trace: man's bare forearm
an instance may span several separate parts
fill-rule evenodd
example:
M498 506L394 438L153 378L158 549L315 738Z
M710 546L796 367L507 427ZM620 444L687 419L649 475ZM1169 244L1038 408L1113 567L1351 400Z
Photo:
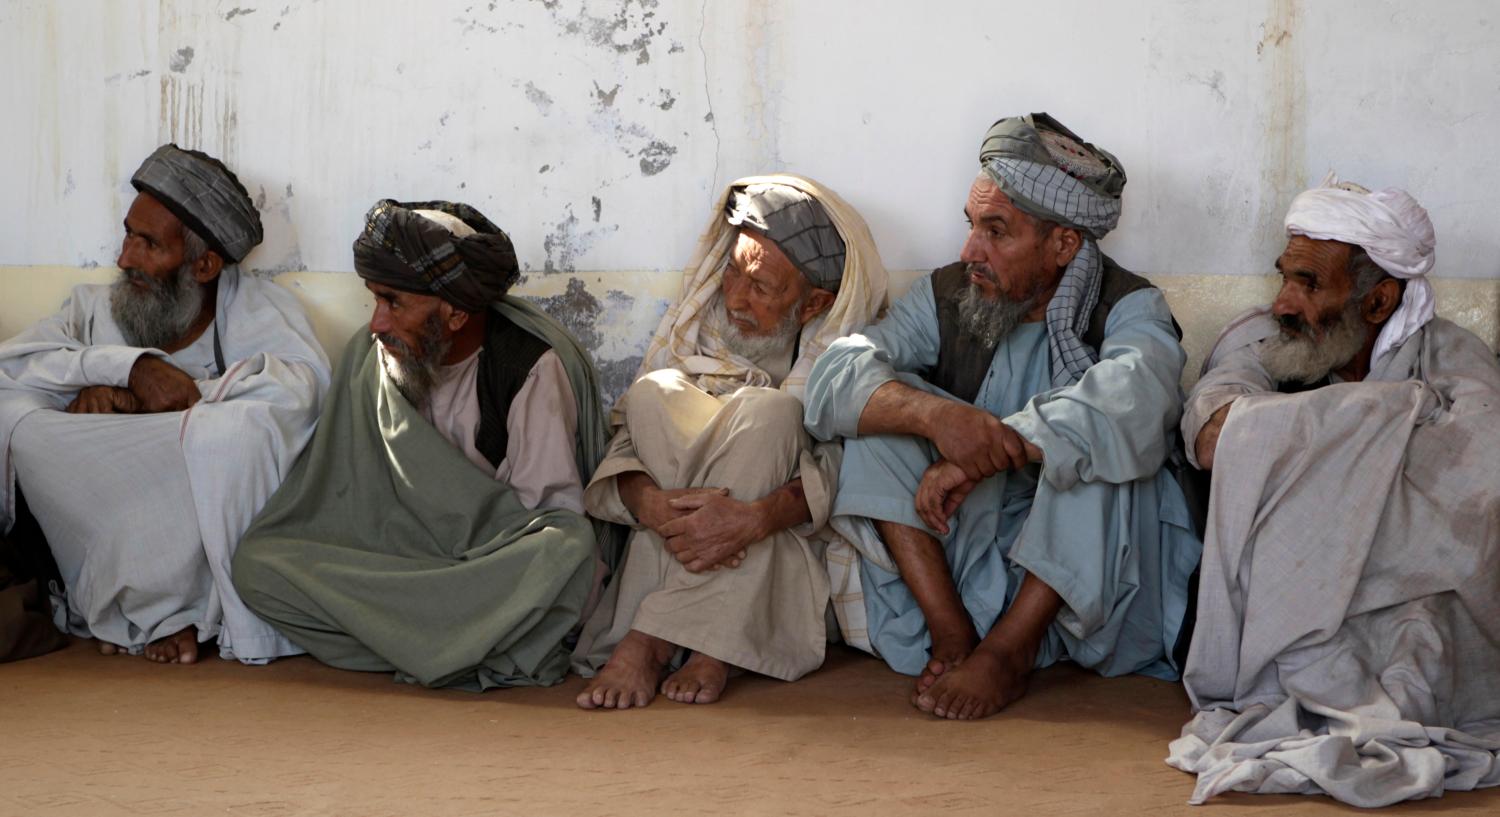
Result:
M812 517L811 511L807 503L802 480L798 478L776 489L754 503L761 515L764 537L796 526L811 521Z
M858 432L861 436L877 434L903 434L933 438L932 430L938 423L943 412L952 406L953 402L893 380L878 387L871 395L859 419Z
M631 514L639 521L650 491L659 489L654 479L644 471L633 471L617 475L617 490L622 503Z

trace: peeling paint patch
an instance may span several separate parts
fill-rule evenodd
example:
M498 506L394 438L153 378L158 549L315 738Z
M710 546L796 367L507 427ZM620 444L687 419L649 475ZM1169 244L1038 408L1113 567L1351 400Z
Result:
M596 196L590 198L593 211L593 222L599 223L602 211L602 202L600 198ZM71 184L71 174L69 180Z
M580 230L578 217L574 214L570 205L566 209L566 214L543 239L544 259L543 273L570 272L574 271L577 257L588 250L599 235L618 231L618 225ZM602 209L602 201L598 206Z
M640 170L645 176L654 176L666 169L671 163L673 157L677 151L676 147L659 140L651 141L638 155Z
M660 95L660 99L656 106L663 111L668 111L673 108L677 100L675 96L671 93L669 89L659 88Z
M288 183L285 188L285 192L284 194L286 199L290 199L294 197L293 187L292 184Z
M543 0L542 5L565 33L579 37L595 47L621 55L635 53L637 65L646 64L651 60L649 50L655 39L665 31L668 23L656 20L657 0L621 0L618 12L609 17L592 16L582 2L574 15L565 19L561 13L559 0Z
M526 97L537 109L543 116L547 115L554 103L552 97L529 81L525 85L524 93Z
M600 108L609 108L613 106L621 86L617 84L610 90L605 92L597 82L594 83L594 93L598 104Z
M193 47L186 46L178 49L171 57L169 61L169 67L172 72L179 73L183 73L190 64L194 58L195 53Z
M543 297L524 296L563 325L589 354L599 372L602 397L606 406L613 405L633 381L643 359L641 353L648 338L649 328L643 333L635 330L642 321L654 326L667 304L638 304L635 297L619 290L609 290L602 302L590 292L582 279L571 276L563 294ZM622 349L619 338L630 337L628 350Z
M538 174L544 174L552 170L552 166L549 164L544 164L538 169Z
M225 21L233 20L235 17L248 15L253 13L257 10L253 8L246 8L236 7L228 12L224 17Z

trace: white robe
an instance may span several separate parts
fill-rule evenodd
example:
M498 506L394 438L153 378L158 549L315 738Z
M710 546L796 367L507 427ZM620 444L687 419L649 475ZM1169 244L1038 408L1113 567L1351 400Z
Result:
M1326 793L1344 802L1366 807L1500 784L1500 466L1500 371L1493 354L1476 336L1440 318L1430 321L1358 383L1336 384L1297 394L1279 395L1260 361L1261 342L1276 326L1264 313L1246 315L1226 329L1188 403L1182 427L1190 452L1202 426L1222 404L1234 401L1217 446L1194 633L1183 680L1196 713L1170 748L1169 765L1197 775L1193 804L1225 792Z
M173 355L130 347L110 315L108 285L79 285L59 312L0 345L0 531L13 525L15 489L18 478L69 583L66 600L56 599L59 621L76 634L97 637L138 651L144 644L195 624L202 640L217 637L222 657L258 662L300 651L244 607L230 582L229 563L240 535L283 478L312 432L329 378L328 362L300 305L286 289L227 268L220 276L215 321L193 345ZM187 411L148 415L69 415L62 411L84 386L126 386L133 363L143 354L160 355L195 377L203 399ZM218 372L215 337L225 369Z

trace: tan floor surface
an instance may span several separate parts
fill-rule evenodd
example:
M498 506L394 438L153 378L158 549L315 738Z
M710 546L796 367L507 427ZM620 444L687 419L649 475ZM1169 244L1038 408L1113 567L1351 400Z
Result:
M304 657L253 668L215 659L192 667L153 665L139 658L99 656L86 641L57 654L0 667L0 815L348 815L667 815L672 814L883 815L1321 814L1352 811L1325 798L1230 796L1198 810L1185 805L1193 780L1161 762L1188 709L1179 687L1143 678L1103 679L1064 665L1039 673L1027 698L996 718L977 723L946 723L925 717L905 703L910 681L867 657L837 648L823 670L796 684L743 677L721 703L700 708L659 700L644 711L581 713L571 703L583 682L576 678L552 689L495 691L480 696L397 685L386 676L335 671ZM1500 814L1500 789L1398 806L1397 813Z

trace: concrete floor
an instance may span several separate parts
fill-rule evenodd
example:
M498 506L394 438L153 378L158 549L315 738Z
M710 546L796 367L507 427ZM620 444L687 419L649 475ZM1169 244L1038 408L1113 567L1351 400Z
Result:
M1321 797L1227 796L1198 809L1185 805L1194 780L1161 762L1189 711L1178 686L1143 678L1103 679L1065 665L1039 673L1028 697L997 717L978 723L947 723L924 716L905 702L910 681L865 656L837 647L823 670L793 685L755 677L738 679L721 703L697 708L660 699L644 711L587 713L571 704L583 681L573 678L551 689L509 690L476 695L395 685L387 676L336 671L303 657L254 668L215 659L193 666L157 666L138 658L99 656L87 641L59 653L0 667L0 815L347 815L664 815L668 814L881 815L1323 814L1355 811ZM1499 789L1397 806L1396 813L1500 813Z

